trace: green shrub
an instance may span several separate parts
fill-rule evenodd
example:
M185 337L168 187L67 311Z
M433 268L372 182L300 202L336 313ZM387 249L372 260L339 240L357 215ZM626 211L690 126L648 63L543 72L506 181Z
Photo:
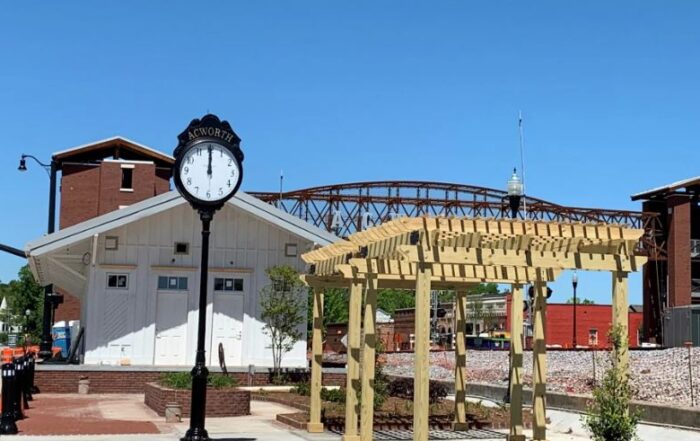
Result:
M190 372L169 372L160 374L160 384L166 387L174 389L190 389L191 387L192 378Z
M414 400L414 378L398 378L389 382L387 389L388 395L409 400ZM434 404L439 402L448 396L448 389L444 384L436 381L429 381L429 403Z
M222 374L214 374L209 376L208 381L208 386L217 389L222 389L229 388L237 386L238 383L236 379L230 376Z
M303 396L310 396L310 386L309 382L299 382L301 383L297 383L291 390L291 393L294 393Z
M346 393L345 389L339 388L341 389L331 389L321 388L321 397L322 401L325 401L337 403L345 403Z
M159 383L163 386L174 389L191 389L192 381L191 372L167 372L160 375ZM222 389L236 386L237 382L235 378L221 374L210 374L208 378L208 386L217 389Z
M621 356L626 349L623 344L624 339L621 325L617 325L609 332L609 340L613 349L613 366L606 371L601 385L593 390L593 400L588 409L588 414L581 416L584 426L592 435L593 441L630 441L636 438L636 427L642 414L630 410L629 406L632 396L632 389L629 383L629 375L620 368L619 361Z

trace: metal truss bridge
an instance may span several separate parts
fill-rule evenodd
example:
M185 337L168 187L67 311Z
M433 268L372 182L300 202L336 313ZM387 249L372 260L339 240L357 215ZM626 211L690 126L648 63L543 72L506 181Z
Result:
M375 181L322 186L280 193L268 192L252 192L248 193L291 214L341 237L346 237L353 233L397 217L406 216L436 215L478 218L509 218L510 214L507 192L489 188L458 184L417 181ZM635 228L644 228L646 233L640 241L639 251L653 259L665 259L665 243L660 242L660 224L656 213L590 208L567 207L528 196L523 196L518 217L546 221L619 224Z

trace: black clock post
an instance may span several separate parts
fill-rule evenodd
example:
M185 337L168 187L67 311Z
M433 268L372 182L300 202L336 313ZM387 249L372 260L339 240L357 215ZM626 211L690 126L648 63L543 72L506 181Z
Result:
M198 310L198 332L195 365L191 372L192 378L192 390L190 420L190 427L181 441L208 441L209 437L205 427L207 387L209 373L206 364L205 338L207 329L206 317L208 282L210 228L215 213L237 192L242 180L242 168L243 154L240 148L240 140L227 121L220 121L218 117L209 114L200 119L193 120L184 132L178 136L179 143L174 152L175 161L173 173L176 188L198 213L202 224L201 238L200 288Z

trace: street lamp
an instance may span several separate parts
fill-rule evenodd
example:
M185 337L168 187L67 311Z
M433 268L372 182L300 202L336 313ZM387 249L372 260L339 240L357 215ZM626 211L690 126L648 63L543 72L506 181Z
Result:
M520 206L521 199L523 195L523 185L521 180L517 174L515 167L513 173L507 184L507 192L509 201L509 205L511 212L511 217L516 220Z
M513 173L507 184L507 191L512 220L513 219L517 219L521 201L523 194L523 185L521 180L517 174L516 168L514 168ZM511 341L509 352L509 365L508 388L504 400L505 403L510 403L510 388L512 380L512 371L510 367L512 363L512 356L513 346Z
M33 160L46 171L49 176L50 181L48 223L47 231L49 235L55 231L56 186L58 163L53 157L49 164L45 164L32 155L21 154L18 170L21 172L27 171L27 164L26 159L28 158ZM39 355L44 360L51 358L53 341L51 333L51 320L53 308L58 296L53 294L53 285L46 285L44 288L44 301L42 323L42 334Z
M573 343L573 349L577 347L577 316L576 312L577 304L577 293L578 277L577 272L574 272L572 277L573 297L573 340L572 345Z

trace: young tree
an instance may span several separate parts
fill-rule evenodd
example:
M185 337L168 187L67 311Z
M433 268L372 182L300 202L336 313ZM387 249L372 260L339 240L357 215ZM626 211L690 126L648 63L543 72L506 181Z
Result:
M280 369L283 355L293 349L295 343L303 337L303 332L299 329L306 317L307 289L300 280L298 272L290 266L283 265L270 267L266 271L271 283L262 289L260 301L261 309L261 317L265 323L264 330L271 338L271 347L273 354L273 374L276 380L280 378Z
M612 349L613 364L611 368L606 371L601 385L593 390L593 401L589 406L587 415L582 416L584 426L591 434L594 441L630 441L636 438L636 427L639 421L640 413L631 411L629 407L632 396L632 389L629 383L629 375L621 369L619 361L623 352L627 350L623 342L623 334L621 326L617 325L610 330L609 339Z

